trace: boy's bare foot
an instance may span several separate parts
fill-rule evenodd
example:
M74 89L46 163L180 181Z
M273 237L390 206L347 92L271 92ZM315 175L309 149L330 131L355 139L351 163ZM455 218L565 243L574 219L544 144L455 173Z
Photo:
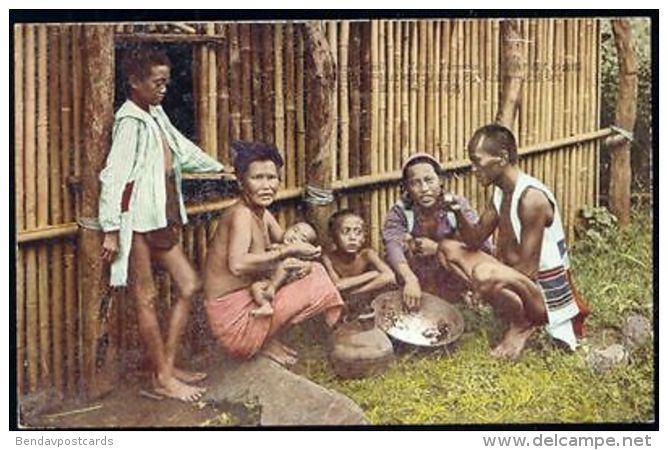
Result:
M492 350L491 355L500 359L514 360L518 358L523 350L529 338L537 328L533 325L528 324L511 324L505 334L498 346Z
M155 381L156 385L154 391L158 394L162 396L179 400L186 402L194 402L200 399L205 391L205 389L201 387L197 387L189 385L181 381L174 377L162 377L158 376Z
M250 313L252 317L264 317L273 315L274 310L270 303L269 304L268 302L263 304L259 307L251 311Z
M173 372L174 377L183 382L188 383L195 383L203 381L207 378L207 374L203 372L190 371L174 367Z
M265 345L261 351L261 354L271 359L287 368L296 364L297 360L295 351L284 345L276 339L273 339Z

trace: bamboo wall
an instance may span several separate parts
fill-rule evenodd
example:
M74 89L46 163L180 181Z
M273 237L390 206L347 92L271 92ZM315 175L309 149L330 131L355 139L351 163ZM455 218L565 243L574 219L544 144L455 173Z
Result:
M323 22L337 66L336 100L337 138L331 147L338 206L356 208L367 218L371 243L380 248L379 232L385 214L399 196L398 173L402 160L415 151L428 151L453 170L445 183L454 192L467 196L478 209L483 207L489 193L478 186L469 169L465 146L474 129L493 120L498 105L499 21L491 20ZM15 29L15 164L16 220L20 243L17 255L17 366L20 393L30 393L47 390L63 397L77 392L81 362L81 288L78 284L76 234L77 201L76 182L79 173L82 127L82 50L80 25L18 25ZM306 46L301 23L212 23L177 26L193 50L193 72L198 142L212 155L229 164L229 145L233 139L261 140L275 143L286 160L278 217L284 225L298 218L297 200L306 181L306 126L308 118L304 66ZM599 122L599 22L594 19L521 19L526 65L522 99L514 127L521 147L528 152L519 163L523 170L543 180L555 192L570 236L578 207L598 202L598 142L594 139L562 146L564 138L596 132ZM195 218L184 232L184 247L199 269L206 256L206 241L215 229L216 221ZM129 307L117 318L125 354L139 353L133 312ZM206 325L198 305L195 309L188 345L194 351L201 347ZM119 38L145 32L167 33L174 29L166 25L143 26L120 25L115 28ZM159 290L166 310L171 296L168 277L163 277ZM46 231L51 238L27 239L36 230ZM553 149L541 150L542 143L556 141Z

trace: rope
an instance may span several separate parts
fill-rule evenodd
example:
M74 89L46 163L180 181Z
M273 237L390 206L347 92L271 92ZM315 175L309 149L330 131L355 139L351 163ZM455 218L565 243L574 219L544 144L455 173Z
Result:
M91 217L80 217L77 219L77 223L81 228L91 230L97 231L101 231L102 229L99 223L98 218L94 217L90 218Z
M311 205L316 206L326 206L334 201L334 194L332 189L325 189L310 185L306 185L303 198L305 202Z
M632 142L634 141L634 137L633 132L630 131L611 124L610 129L627 139L628 141Z

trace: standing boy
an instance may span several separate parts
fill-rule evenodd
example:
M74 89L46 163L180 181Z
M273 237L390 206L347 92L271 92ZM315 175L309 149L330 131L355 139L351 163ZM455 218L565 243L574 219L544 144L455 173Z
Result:
M136 304L139 332L153 365L155 389L157 394L185 401L196 401L205 389L191 385L204 379L206 374L186 371L175 367L175 359L180 338L187 322L191 300L200 287L200 280L180 245L180 227L188 221L181 191L182 171L199 172L223 171L223 165L208 156L174 127L160 105L166 93L170 80L170 62L165 54L148 47L140 47L128 51L122 66L127 87L128 98L115 115L111 147L104 170L100 173L101 189L99 207L99 221L104 234L102 257L111 263L110 286L128 286ZM154 305L157 294L152 268L152 263L157 263L169 273L178 288L178 297L172 311L168 326L167 337L163 340Z

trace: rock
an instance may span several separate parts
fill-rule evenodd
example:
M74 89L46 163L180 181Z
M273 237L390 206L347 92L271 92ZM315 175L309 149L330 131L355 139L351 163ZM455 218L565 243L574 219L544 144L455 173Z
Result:
M587 357L587 363L592 369L598 372L604 372L616 366L622 365L628 363L628 353L625 347L620 344L613 344L603 349L595 349L590 352Z
M224 361L221 367L210 373L209 386L203 401L224 404L237 404L256 405L259 412L259 426L286 425L294 426L309 425L360 425L369 423L360 407L349 398L332 390L323 387L284 368L268 358L259 356L247 362Z
M640 346L647 342L651 338L652 328L648 319L641 315L635 314L626 318L622 331L623 334L630 345L634 347Z

